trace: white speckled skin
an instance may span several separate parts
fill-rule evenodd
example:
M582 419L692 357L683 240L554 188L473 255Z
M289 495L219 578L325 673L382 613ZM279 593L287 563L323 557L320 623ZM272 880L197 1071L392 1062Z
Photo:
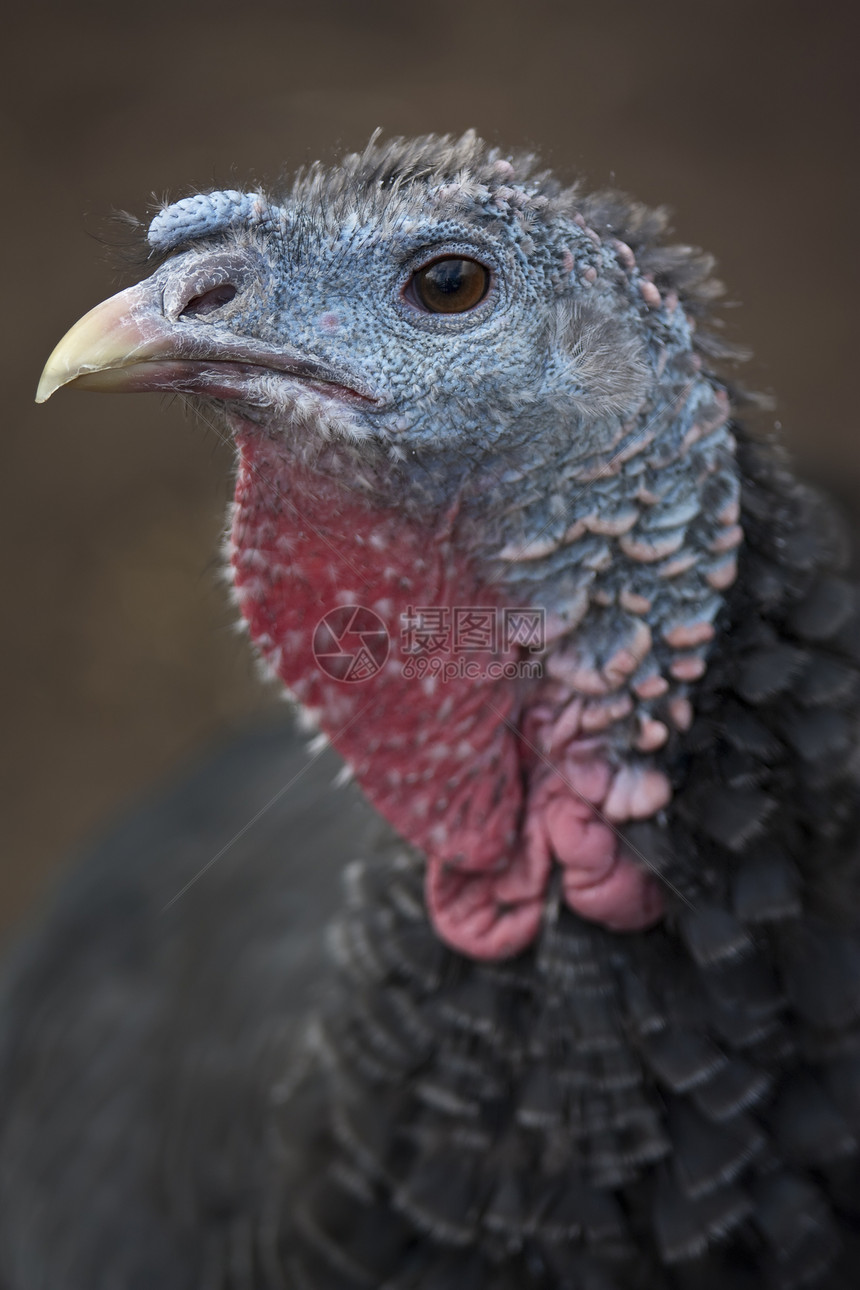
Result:
M452 561L443 578L449 599L541 608L548 626L542 679L517 683L510 707L530 764L521 842L545 876L550 857L565 865L567 897L575 908L616 928L642 926L659 914L659 901L632 859L624 861L627 887L612 897L619 881L616 826L660 812L672 789L655 756L692 718L690 686L702 676L724 593L734 579L741 533L728 392L705 368L695 334L696 284L688 299L673 269L697 263L687 250L643 262L600 207L533 170L530 159L507 159L468 137L432 143L422 158L371 149L332 174L311 169L279 200L257 193L199 193L159 212L149 230L151 248L168 257L152 276L188 343L228 351L242 343L303 356L357 396L333 398L331 387L261 367L230 406L230 425L279 445L268 466L286 492L301 475L303 515L319 527L332 510L351 518L325 571L314 574L315 609L362 598L346 549L352 543L396 620L407 604L386 574L422 530L434 542L444 530ZM301 534L283 531L284 551L267 546L278 509L246 484L240 494L235 564L240 602L264 657L302 698L299 637L310 611L294 553ZM486 296L468 313L436 315L417 310L404 290L417 267L443 255L466 256L485 264L492 277ZM210 313L183 322L180 304L226 280L236 286L234 297ZM355 764L337 733L352 709L344 694L318 700L320 722ZM448 818L435 826L449 863L472 847ZM394 520L393 552L369 540L386 516ZM391 808L388 817L417 843L405 810ZM378 765L356 767L372 798ZM498 838L498 864L505 869L508 829ZM434 719L417 705L418 732Z

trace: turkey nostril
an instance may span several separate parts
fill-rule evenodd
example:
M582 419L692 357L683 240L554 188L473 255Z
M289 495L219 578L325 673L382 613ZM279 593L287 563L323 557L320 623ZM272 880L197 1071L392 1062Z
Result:
M214 312L231 301L237 295L237 287L230 283L222 283L197 295L192 296L179 314L180 318L205 316Z

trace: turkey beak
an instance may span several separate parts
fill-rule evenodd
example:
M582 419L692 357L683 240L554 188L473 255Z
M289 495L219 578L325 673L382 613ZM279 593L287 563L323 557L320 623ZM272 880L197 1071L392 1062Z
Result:
M36 403L44 403L60 387L70 384L82 389L102 391L126 391L152 388L153 366L159 360L176 356L176 341L161 309L160 293L151 279L114 295L85 314L65 335L50 355L41 376L36 395Z
M275 345L235 332L219 309L241 293L250 281L251 271L233 258L218 256L199 269L172 273L164 268L150 278L106 300L81 318L65 335L48 359L37 388L36 401L42 403L65 384L92 391L137 392L154 391L200 395L225 401L256 402L260 397L260 381L299 383L322 394L369 408L382 406L386 400L355 371L332 365L287 344ZM210 307L199 310L201 300Z

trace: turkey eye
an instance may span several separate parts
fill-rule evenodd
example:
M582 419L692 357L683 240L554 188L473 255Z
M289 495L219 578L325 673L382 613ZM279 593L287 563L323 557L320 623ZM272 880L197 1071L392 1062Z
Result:
M449 314L466 312L474 308L485 298L490 286L490 272L485 266L472 259L451 256L439 259L416 271L407 285L407 296L427 312Z

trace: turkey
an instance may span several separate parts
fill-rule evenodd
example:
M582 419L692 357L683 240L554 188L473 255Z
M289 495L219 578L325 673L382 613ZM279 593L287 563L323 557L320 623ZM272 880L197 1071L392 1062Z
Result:
M860 1198L860 969L857 750L860 613L833 510L794 478L777 445L738 423L743 397L719 370L736 356L715 330L710 258L666 241L666 217L614 193L590 194L469 134L372 143L334 168L309 167L285 191L200 191L159 209L145 231L146 277L82 317L51 355L39 388L177 392L238 449L228 552L236 602L261 661L297 701L301 727L251 735L120 827L65 885L43 927L23 944L7 970L0 1037L2 1290L269 1290L704 1290L856 1287Z

